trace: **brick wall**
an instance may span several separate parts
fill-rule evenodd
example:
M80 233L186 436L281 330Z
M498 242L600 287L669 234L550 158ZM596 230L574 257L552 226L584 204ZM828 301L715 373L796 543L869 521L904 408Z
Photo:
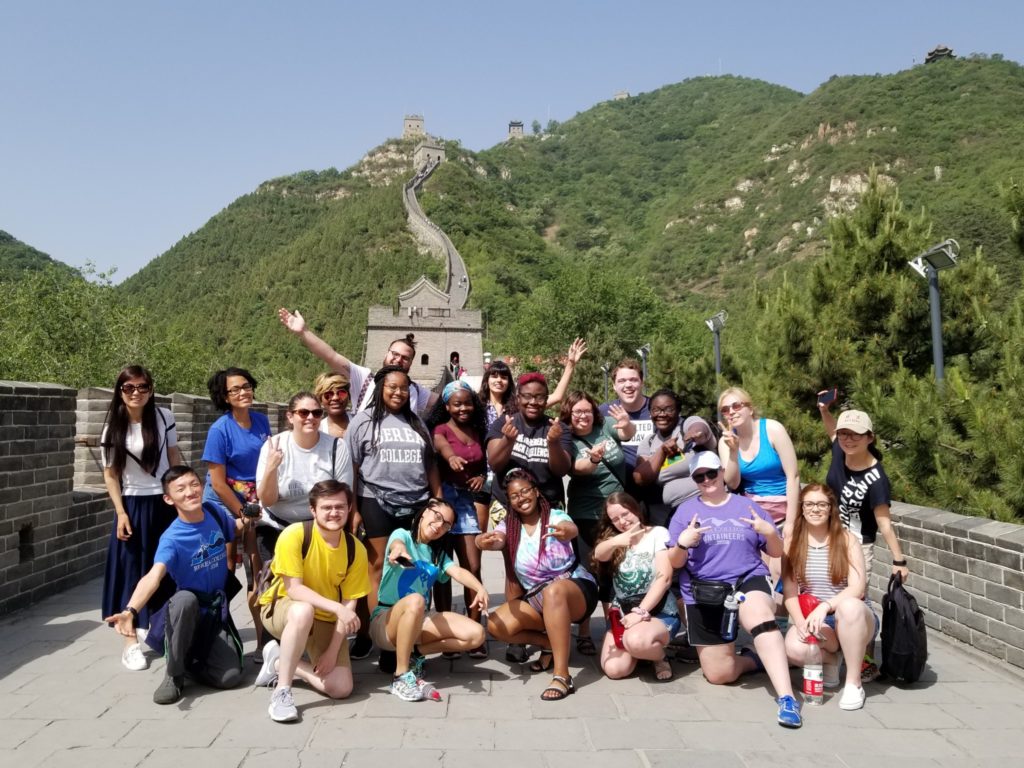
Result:
M100 388L72 389L57 385L0 381L0 616L29 605L49 595L102 574L115 512L103 484L99 439L113 390ZM184 460L202 473L206 471L200 460L208 428L218 415L206 397L176 394L157 397L157 403L173 410ZM284 406L258 403L254 408L268 415L274 433L284 428Z
M1024 526L959 515L947 511L899 503L893 503L892 518L911 573L907 586L924 610L926 622L931 630L941 632L1018 667L1024 667ZM875 560L870 581L870 596L877 602L886 588L891 570L891 554L880 539L875 548Z

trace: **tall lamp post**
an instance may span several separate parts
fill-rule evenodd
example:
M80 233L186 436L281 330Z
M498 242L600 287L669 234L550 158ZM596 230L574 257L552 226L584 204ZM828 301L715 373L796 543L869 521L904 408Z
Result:
M705 323L714 336L714 350L716 379L721 376L721 347L720 336L726 322L728 315L727 310L721 310L714 315L706 320Z
M941 389L944 379L944 360L941 325L940 298L938 279L938 272L956 266L960 248L958 242L951 238L932 247L914 259L908 262L909 266L928 281L934 368L937 385Z
M645 383L647 379L647 360L651 350L651 345L648 343L636 350L638 355L640 355L642 364L642 375Z
M604 402L608 402L609 398L609 379L611 371L611 366L609 362L601 366L601 370L603 374L604 384Z

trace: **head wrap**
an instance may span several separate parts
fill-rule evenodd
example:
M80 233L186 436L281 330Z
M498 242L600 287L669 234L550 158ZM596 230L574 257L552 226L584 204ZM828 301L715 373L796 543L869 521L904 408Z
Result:
M450 382L444 388L441 397L442 401L447 404L454 393L459 390L466 390L472 393L473 391L471 386L465 381L460 379Z

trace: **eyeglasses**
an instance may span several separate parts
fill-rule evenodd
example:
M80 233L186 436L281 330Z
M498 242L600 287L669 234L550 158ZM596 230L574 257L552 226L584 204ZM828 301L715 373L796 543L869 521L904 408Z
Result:
M388 353L389 357L397 359L405 363L411 363L413 359L412 355L403 354L393 350L388 349Z
M802 504L803 509L809 511L817 510L824 511L829 511L831 508L831 503L827 501L813 502L815 501L804 501Z
M678 409L674 407L667 407L665 408L654 408L650 409L651 416L670 416L678 414Z
M715 480L719 474L719 469L713 469L705 472L699 472L691 475L691 479L697 484L701 484L707 481Z
M251 393L254 389L253 385L249 383L246 383L226 390L229 396L237 396L243 393Z
M449 532L454 524L446 520L442 512L435 508L431 508L431 512L435 521L441 523L443 532Z
M545 403L547 399L547 394L529 395L531 394L518 393L517 395L518 399L524 403Z
M298 416L301 420L305 420L311 416L316 419L321 419L324 414L324 410L320 408L316 409L296 409L290 412L294 415Z
M735 402L737 403L727 404L722 406L720 411L723 415L727 415L731 412L737 412L745 407L749 407L751 403Z
M409 394L411 388L408 386L385 384L383 388L387 391L392 392L397 392L403 394Z
M135 385L127 383L121 385L120 390L123 394L131 395L137 392L140 394L146 394L150 392L152 388L149 384L143 384Z
M582 419L588 417L593 417L593 413L592 408L584 411L572 411L570 416L574 419Z
M860 438L865 437L867 433L857 433L849 430L843 429L836 432L837 437L849 439L856 439Z
M508 497L511 502L515 502L531 498L533 496L537 489L531 487L519 492L509 493Z
M322 395L322 399L326 400L339 399L343 399L348 397L350 393L349 388L343 388L341 389L325 391Z

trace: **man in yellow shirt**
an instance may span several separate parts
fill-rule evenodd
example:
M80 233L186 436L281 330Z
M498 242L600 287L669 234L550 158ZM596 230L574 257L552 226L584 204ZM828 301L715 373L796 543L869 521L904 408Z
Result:
M292 680L297 677L325 695L340 700L352 692L353 682L347 638L360 627L355 611L356 600L368 594L370 588L366 550L362 544L344 530L354 505L353 492L347 484L332 480L315 483L309 495L313 523L296 523L285 529L279 537L270 567L274 580L260 597L260 617L265 630L278 641L269 641L264 650L264 662L256 681L257 686L276 684L268 709L271 719L278 722L295 721L298 717L291 690ZM301 659L305 651L309 661Z

